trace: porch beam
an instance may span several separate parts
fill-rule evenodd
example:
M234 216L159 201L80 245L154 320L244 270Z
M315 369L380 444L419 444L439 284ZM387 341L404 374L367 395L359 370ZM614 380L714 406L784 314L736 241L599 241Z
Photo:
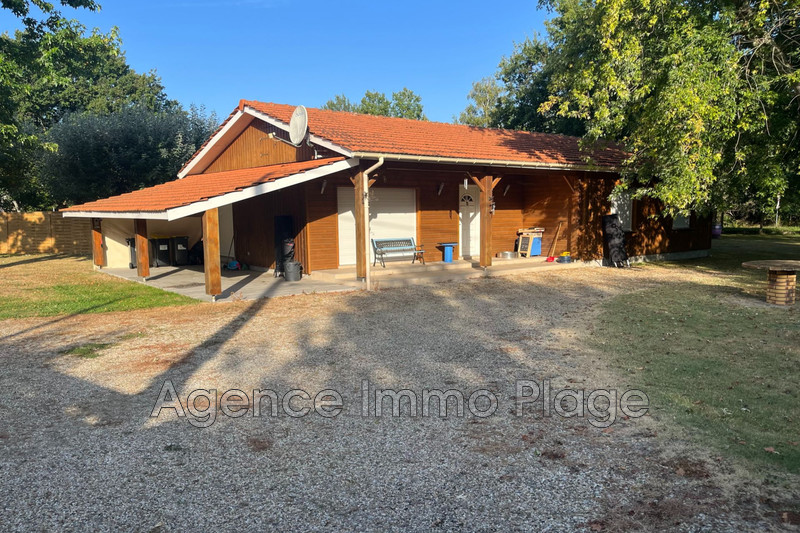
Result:
M363 170L359 170L351 179L354 185L355 205L355 219L356 233L355 237L356 249L356 273L358 279L365 279L366 275L368 256L368 251L366 247L367 231L367 220L365 214L365 197L368 192L367 188L369 184L365 182Z
M206 294L210 295L214 297L222 293L221 286L221 269L218 208L213 208L204 212L202 216L202 225L204 260L205 288Z
M150 276L150 268L149 247L147 229L147 221L144 219L134 219L135 239L135 244L137 264L137 273L139 277L146 278Z
M99 267L105 266L105 261L103 249L103 239L101 225L101 218L94 218L91 220L92 230L92 253L94 266Z
M472 179L477 183L481 191L480 196L480 267L487 267L492 265L492 216L493 192L494 188L499 182L502 177L495 177L486 175L479 180L473 177Z

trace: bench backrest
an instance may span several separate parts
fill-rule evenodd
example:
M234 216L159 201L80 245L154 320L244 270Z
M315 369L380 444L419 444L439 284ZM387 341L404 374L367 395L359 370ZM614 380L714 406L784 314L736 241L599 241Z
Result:
M414 238L393 238L391 239L371 239L373 247L376 250L399 248L415 248Z

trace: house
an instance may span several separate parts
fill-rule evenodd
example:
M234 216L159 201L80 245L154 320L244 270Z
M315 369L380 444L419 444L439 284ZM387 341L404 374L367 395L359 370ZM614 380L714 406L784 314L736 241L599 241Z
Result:
M549 250L560 225L554 253L569 251L580 260L603 258L602 216L616 210L625 228L630 257L694 257L707 254L711 240L710 220L696 216L672 219L661 215L657 202L619 198L613 204L608 198L619 177L616 171L625 154L613 146L596 151L588 162L575 137L466 126L307 108L307 134L297 146L290 141L289 129L295 106L242 100L220 127L180 170L176 180L130 193L66 208L63 216L92 218L94 264L100 267L126 267L130 261L127 239L136 238L138 276L149 277L148 238L160 235L187 235L191 244L203 238L207 294L220 294L220 262L232 258L255 267L274 268L277 245L284 235L295 239L296 256L307 274L355 264L355 277L364 278L373 259L369 238L412 237L426 248L427 262L442 260L441 242L456 242L455 257L476 259L482 267L490 266L495 253L514 250L519 228L544 227L542 250Z

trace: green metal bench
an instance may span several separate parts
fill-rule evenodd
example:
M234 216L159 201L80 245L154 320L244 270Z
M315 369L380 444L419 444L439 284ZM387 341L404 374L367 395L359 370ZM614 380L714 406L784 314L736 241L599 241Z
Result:
M385 269L385 257L399 257L412 256L412 265L418 258L422 264L425 264L424 255L424 247L420 245L416 245L413 238L398 238L393 239L371 239L374 255L373 267L379 260Z

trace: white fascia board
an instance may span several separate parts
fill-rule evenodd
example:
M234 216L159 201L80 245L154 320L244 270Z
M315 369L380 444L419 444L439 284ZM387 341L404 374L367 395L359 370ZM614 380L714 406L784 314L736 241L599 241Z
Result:
M76 212L62 212L62 216L66 218L93 218L116 219L138 219L161 220L168 220L168 216L166 211L152 212L117 212L95 211L80 211Z
M284 131L289 132L289 125L266 114L256 110L249 106L245 106L244 112ZM352 157L353 153L349 150L333 143L330 141L312 134L309 134L309 140L315 144L333 151L347 157Z
M387 161L414 162L425 163L454 164L480 166L489 166L507 168L551 170L569 170L595 172L619 172L617 167L601 167L590 165L583 165L552 163L552 164L536 162L506 161L501 160L454 158L434 156L422 156L398 154L392 154L365 152L353 152L352 156L365 159L378 159L382 157Z
M199 153L194 156L186 166L178 174L178 178L181 179L187 175L199 164L204 160L215 147L216 144L220 142L228 136L228 134L239 129L238 134L245 129L238 125L239 121L245 114L238 109L235 114L229 118L225 126L216 133Z
M227 205L313 180L355 167L359 164L359 159L349 159L331 164L282 178L275 181L261 184L211 198L184 206L166 210L166 219L170 221L203 212L207 210Z

